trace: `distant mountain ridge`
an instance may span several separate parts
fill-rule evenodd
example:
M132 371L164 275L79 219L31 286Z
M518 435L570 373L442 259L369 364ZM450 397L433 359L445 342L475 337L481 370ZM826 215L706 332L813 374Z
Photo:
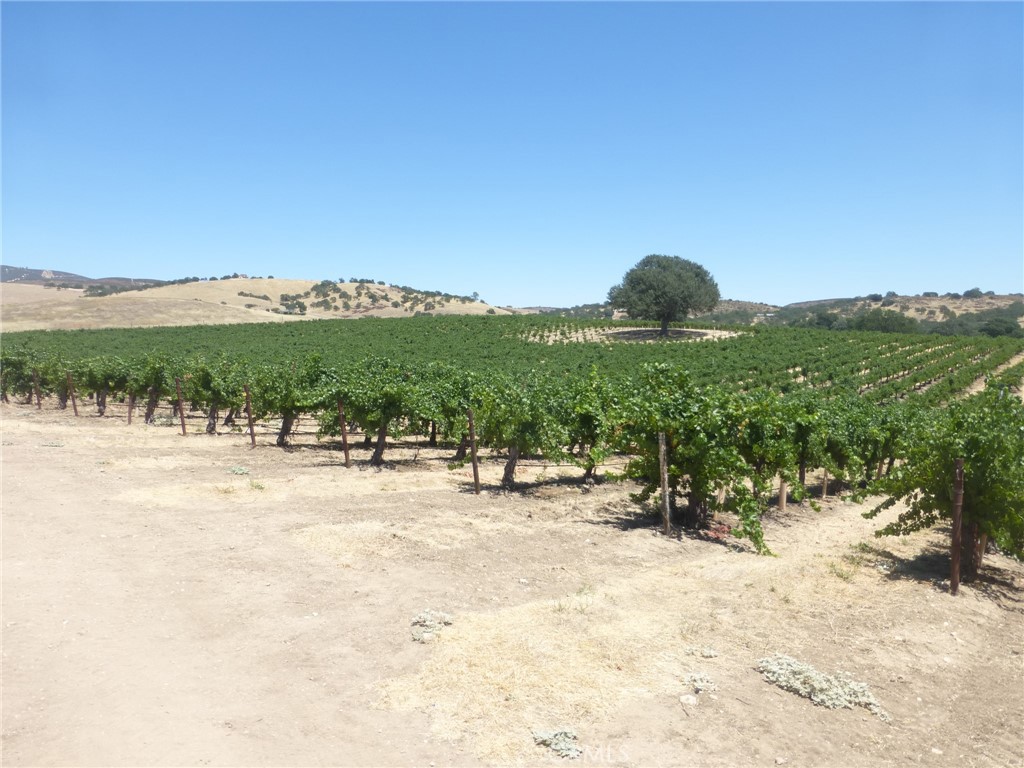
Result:
M0 265L0 282L45 285L51 283L69 286L73 284L90 285L102 284L122 286L131 285L160 285L166 282L161 280L120 277L91 278L73 273L56 270L38 269L5 265Z

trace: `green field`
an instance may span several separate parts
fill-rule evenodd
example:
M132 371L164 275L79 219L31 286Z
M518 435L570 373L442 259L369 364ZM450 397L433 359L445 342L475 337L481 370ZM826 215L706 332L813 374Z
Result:
M389 358L399 364L413 366L442 361L467 372L520 374L531 371L559 374L596 368L611 379L627 376L645 363L668 363L686 368L697 383L742 388L765 386L785 392L804 381L816 387L838 387L866 393L876 402L933 384L927 399L934 400L950 395L1024 350L1024 340L1004 338L847 333L796 329L740 329L738 337L702 344L663 341L645 344L614 340L623 329L654 324L567 320L534 316L496 317L433 317L170 328L24 332L4 335L4 358L27 357L37 361L57 357L70 363L93 357L117 357L127 361L154 354L180 359L225 357L240 362L280 364L319 355L325 365L347 369L369 355ZM573 341L582 334L601 335L604 341L584 343Z
M736 532L763 548L759 520L780 477L798 499L805 495L807 471L822 469L851 495L879 492L903 498L932 485L942 497L954 455L972 457L973 509L977 535L990 535L1011 551L1024 551L1024 469L1024 408L1017 396L1024 372L1024 341L1007 337L951 337L769 328L743 329L726 338L695 327L659 340L645 324L535 317L452 316L202 327L21 333L4 335L0 374L4 399L54 395L62 407L70 397L69 384L92 397L101 415L110 399L145 405L148 422L159 403L176 402L179 385L188 408L208 414L208 431L215 432L223 415L239 416L248 390L254 418L279 420L278 445L287 445L294 420L302 413L319 419L321 438L332 439L340 435L339 410L374 443L371 465L384 464L388 436L424 435L465 455L468 410L475 412L478 442L507 456L503 485L513 488L518 457L532 454L554 463L579 465L583 481L592 479L612 452L627 458L625 475L639 482L641 500L659 490L659 438L664 437L670 502L687 526L701 528L719 511L737 515ZM900 523L904 531L936 521L935 501Z

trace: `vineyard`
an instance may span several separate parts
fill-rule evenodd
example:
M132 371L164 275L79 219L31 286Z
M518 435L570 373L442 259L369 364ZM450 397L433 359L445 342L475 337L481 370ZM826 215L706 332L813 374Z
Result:
M1021 453L1021 439L1010 427L1021 421L1019 394L1024 371L1024 342L1009 338L962 338L784 329L743 330L724 336L720 329L680 328L670 340L654 341L653 326L553 318L480 316L262 325L6 334L0 367L0 388L4 400L54 397L63 409L78 391L103 415L110 402L122 402L152 423L159 406L205 413L208 433L244 425L243 415L278 424L276 443L285 447L299 415L317 420L319 438L335 440L358 430L374 467L387 461L388 440L421 435L432 445L451 446L453 465L467 461L470 410L475 416L476 444L504 456L503 487L513 489L521 456L579 468L581 482L589 482L613 453L626 461L620 474L640 482L639 499L647 500L659 489L659 436L665 436L670 513L688 528L705 528L719 512L736 517L732 531L767 552L759 522L781 481L781 501L806 497L808 473L825 472L821 494L832 488L860 497L872 491L908 495L914 490L893 485L905 462L922 443L938 444L957 420L974 419L979 430L994 430L996 440L971 462L975 472L986 472ZM974 509L979 542L988 536L1009 552L1024 551L1024 529L1013 504L995 509ZM933 519L936 510L925 510L904 529ZM1022 473L1005 469L1015 489Z
M195 765L556 765L570 758L605 765L1020 765L1021 560L1024 489L1024 350L1018 340L678 326L665 341L643 323L481 316L143 330L4 334L0 365L4 405L4 760L14 765L169 763ZM955 598L950 593L948 513L954 458L964 458L965 571L983 567ZM661 535L661 499L668 502L673 535ZM474 446L483 492L474 494ZM1000 550L981 562L987 536Z

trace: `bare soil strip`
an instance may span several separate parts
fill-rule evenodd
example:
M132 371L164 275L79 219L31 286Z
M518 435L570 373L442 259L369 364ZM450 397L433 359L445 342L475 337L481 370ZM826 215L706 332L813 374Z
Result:
M302 432L293 450L276 449L265 439L252 451L244 434L203 435L198 417L184 439L173 428L4 404L2 415L2 501L3 765L394 765L565 764L531 733L567 729L577 733L582 765L864 765L1004 766L1024 764L1020 724L1024 721L1024 569L1019 562L991 554L983 580L949 597L943 530L899 540L875 539L861 507L834 500L819 512L799 505L766 520L767 539L778 557L757 557L739 540L658 536L658 521L631 502L625 484L580 485L575 471L525 462L521 493L499 494L500 458L484 464L485 494L472 495L468 470L447 470L450 453L410 443L391 448L392 464L374 472L361 452L347 471L337 450ZM769 684L757 670L759 660L777 652L866 684L893 721L889 724L864 708L829 710ZM428 608L453 617L428 643L414 642L412 620Z
M965 390L964 396L977 393L984 390L988 379L996 377L1005 370L1021 362L1024 358L1024 351L1013 357L1005 363L997 367L987 375L980 377ZM1019 395L1024 396L1024 392L1018 392Z

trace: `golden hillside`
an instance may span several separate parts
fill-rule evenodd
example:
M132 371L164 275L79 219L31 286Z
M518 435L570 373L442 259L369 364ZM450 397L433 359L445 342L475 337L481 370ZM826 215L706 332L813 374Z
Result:
M0 283L0 323L3 331L11 332L24 330L172 326L266 322L283 322L307 319L412 316L419 312L434 314L508 314L508 311L466 298L445 296L370 283L319 283L303 280L248 278L235 278L171 285L104 296L86 296L83 290L58 288L16 283ZM290 301L282 301L282 297L292 297Z

